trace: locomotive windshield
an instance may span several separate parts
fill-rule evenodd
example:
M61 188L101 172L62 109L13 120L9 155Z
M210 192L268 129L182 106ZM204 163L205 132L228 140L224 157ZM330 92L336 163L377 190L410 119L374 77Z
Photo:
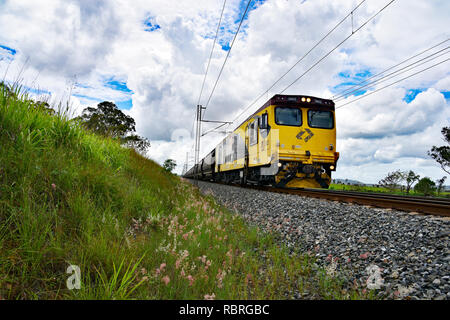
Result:
M308 125L313 128L315 128L332 129L334 125L333 120L333 114L329 111L309 110L308 113Z
M275 109L275 120L278 125L295 126L302 126L301 110L296 108L282 107L278 107L276 108Z

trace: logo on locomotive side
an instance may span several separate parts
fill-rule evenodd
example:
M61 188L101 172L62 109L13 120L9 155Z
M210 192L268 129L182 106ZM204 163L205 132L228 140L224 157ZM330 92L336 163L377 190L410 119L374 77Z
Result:
M304 140L305 142L305 143L309 141L314 135L310 129L307 128L306 127L304 132L302 129L296 137L300 140L302 140L302 136L306 133L308 133L308 137L307 135Z

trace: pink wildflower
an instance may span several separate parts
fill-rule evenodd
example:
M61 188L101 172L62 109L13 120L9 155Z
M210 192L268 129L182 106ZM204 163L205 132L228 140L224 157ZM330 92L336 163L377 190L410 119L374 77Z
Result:
M166 267L166 263L163 263L161 264L159 270L160 268L161 272L164 272L164 268Z
M184 277L185 277L185 273L183 268L180 273L181 276Z
M181 262L178 258L178 261L177 259L175 265L176 267L177 270L180 266Z
M167 284L171 281L170 280L169 276L166 276L162 278L162 281L166 284L164 285L169 285Z
M53 182L51 185L51 186L53 190L56 190L56 186Z
M184 240L187 240L189 236L189 233L184 233L186 234L182 234L184 235L182 236Z
M192 286L194 282L195 279L190 275L188 275L187 278L189 282L189 285Z

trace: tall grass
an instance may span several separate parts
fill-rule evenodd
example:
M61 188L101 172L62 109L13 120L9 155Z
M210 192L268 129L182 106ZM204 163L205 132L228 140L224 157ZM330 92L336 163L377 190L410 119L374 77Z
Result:
M0 85L0 299L202 299L206 298L227 299L282 299L291 297L294 292L309 291L309 298L365 298L360 289L349 289L336 278L321 274L315 266L312 258L299 252L293 253L277 243L273 236L247 226L241 218L215 203L212 198L202 196L192 185L173 175L169 174L153 161L144 158L132 150L121 147L117 141L97 136L86 131L63 111L52 115L40 109L18 89L12 93ZM66 284L69 275L65 272L70 265L80 266L81 288L69 290Z

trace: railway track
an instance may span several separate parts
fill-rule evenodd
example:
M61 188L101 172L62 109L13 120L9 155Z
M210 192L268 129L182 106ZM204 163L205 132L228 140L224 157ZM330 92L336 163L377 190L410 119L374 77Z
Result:
M305 189L300 190L263 187L265 188L257 187L257 189L274 192L294 194L298 195L351 203L355 203L363 205L368 205L376 207L387 208L405 211L422 213L450 217L450 200L442 199L433 199L422 197L398 196L394 195L372 194L355 192L333 191L327 190Z
M311 189L296 189L278 188L267 186L260 186L250 185L242 186L238 184L231 184L234 186L243 187L258 190L280 193L292 194L336 201L366 205L383 208L387 208L410 212L415 212L440 216L450 217L450 199L442 199L422 197L402 196L394 195L359 192L335 191L331 190Z

